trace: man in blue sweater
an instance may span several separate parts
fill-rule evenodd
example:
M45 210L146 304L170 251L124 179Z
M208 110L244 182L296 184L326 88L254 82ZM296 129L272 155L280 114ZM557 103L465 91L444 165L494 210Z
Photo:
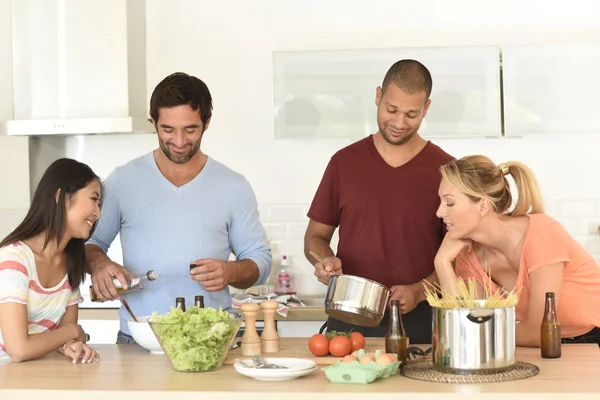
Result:
M154 311L165 313L174 305L176 297L186 297L186 304L192 304L195 295L204 295L206 307L229 309L232 303L228 287L246 288L266 281L270 273L272 257L264 229L260 223L255 195L248 181L241 175L203 153L200 148L202 137L209 126L212 112L212 99L208 88L200 79L183 73L176 73L167 77L155 87L150 103L150 117L157 130L159 148L116 168L106 179L101 218L93 235L86 244L87 267L92 277L93 289L101 300L112 300L119 297L112 280L115 276L126 287L126 274L141 276L149 270L156 270L160 276L144 289L123 294L137 315L149 315ZM124 267L110 260L106 254L116 235L120 234ZM120 330L116 343L134 343L127 326L128 313L120 307ZM237 261L228 261L231 252L235 254Z

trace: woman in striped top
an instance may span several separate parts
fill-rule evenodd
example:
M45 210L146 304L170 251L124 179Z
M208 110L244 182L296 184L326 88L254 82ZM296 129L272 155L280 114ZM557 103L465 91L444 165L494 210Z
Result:
M97 352L86 344L86 334L78 323L78 305L82 300L78 287L85 278L85 257L84 242L91 234L99 217L102 186L98 177L87 165L71 159L62 158L56 161L47 169L40 181L28 212L22 223L0 243L0 364L12 361L18 362L39 358L57 350L72 359L72 363L89 363L100 360Z

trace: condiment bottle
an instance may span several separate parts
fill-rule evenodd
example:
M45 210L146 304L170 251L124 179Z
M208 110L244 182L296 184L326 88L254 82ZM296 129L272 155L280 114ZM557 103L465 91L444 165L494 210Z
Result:
M126 275L128 289L126 291L122 286L120 282L117 278L113 278L113 283L118 293L127 292L134 290L142 289L148 281L152 281L158 278L158 274L155 270L150 270L145 274L140 277L131 277L131 275ZM93 286L89 286L90 297L91 302L100 302L100 301L93 288Z
M279 272L277 278L277 284L275 288L275 294L287 294L291 295L296 293L292 287L291 264L287 256L283 255L281 260Z
M385 348L386 353L396 353L402 366L405 366L407 361L407 350L409 343L409 339L405 334L399 310L399 303L396 299L391 301L391 302L388 332L385 338Z
M542 358L561 358L561 326L556 313L555 296L554 292L546 292L545 311L541 327L541 354Z
M195 296L195 303L194 305L199 308L204 308L204 299L202 295L199 295Z
M185 312L186 311L185 302L185 298L183 297L177 297L176 299L176 303L175 308L178 308Z
M244 332L242 338L241 349L242 355L246 356L261 355L261 341L256 330L256 321L257 313L260 308L258 304L254 303L246 303L241 305L241 309L244 315L245 323Z
M279 352L279 337L275 325L275 313L278 306L278 302L273 300L265 300L260 303L260 308L262 309L264 321L264 326L263 331L260 337L261 341L261 349L263 353L275 353Z

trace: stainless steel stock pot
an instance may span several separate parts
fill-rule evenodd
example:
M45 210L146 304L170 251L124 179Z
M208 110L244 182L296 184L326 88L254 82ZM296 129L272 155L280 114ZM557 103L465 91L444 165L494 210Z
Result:
M496 308L483 308L485 300L480 300L475 303L482 308L444 308L432 307L433 317L433 362L436 369L446 372L465 374L474 373L495 373L507 370L515 365L516 339L515 306Z

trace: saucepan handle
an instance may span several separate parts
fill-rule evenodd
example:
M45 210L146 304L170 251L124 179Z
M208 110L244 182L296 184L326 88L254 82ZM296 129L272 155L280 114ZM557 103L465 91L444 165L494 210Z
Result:
M493 317L494 313L494 311L490 309L475 309L477 310L473 310L468 314L467 315L467 319L468 319L472 322L479 324L480 324L484 323L488 321Z

